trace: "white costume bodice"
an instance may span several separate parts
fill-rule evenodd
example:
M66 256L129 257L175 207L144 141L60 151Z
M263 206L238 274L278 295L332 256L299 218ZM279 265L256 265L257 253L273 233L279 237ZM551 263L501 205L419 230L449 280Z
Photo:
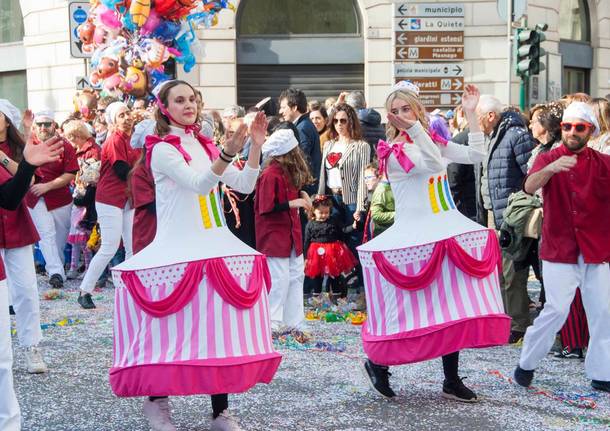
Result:
M456 209L447 180L446 167L449 162L468 164L478 163L485 158L483 133L473 133L469 135L469 146L463 146L449 141L446 146L434 144L419 122L407 131L414 143L404 143L403 151L413 163L414 167L406 172L392 152L387 161L387 174L395 200L395 217L394 224L381 234L370 241L358 247L358 251L380 251L398 249L432 243L468 232L483 230L484 227L464 216Z
M232 165L228 166L222 176L215 175L211 170L211 161L201 144L191 135L185 133L183 129L172 127L171 134L181 138L181 145L191 158L190 162L186 162L183 155L173 146L162 141L152 148L151 167L155 183L157 230L154 240L137 254L114 269L121 270L137 270L218 257L242 255L258 255L259 253L242 242L227 228L218 183L222 181L234 189L243 193L253 192L259 170L250 168L247 164L241 171Z

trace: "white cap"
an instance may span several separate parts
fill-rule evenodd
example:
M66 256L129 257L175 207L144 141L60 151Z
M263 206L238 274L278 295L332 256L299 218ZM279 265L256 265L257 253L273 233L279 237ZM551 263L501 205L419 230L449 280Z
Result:
M105 114L106 121L108 125L114 124L115 122L116 116L118 112L121 108L124 108L129 109L127 105L122 102L118 101L112 103L106 107Z
M19 129L21 122L21 114L18 108L15 107L11 102L6 99L0 99L0 111L7 117L8 117L12 124L18 129Z
M411 82L412 81L407 80L404 80L397 83L391 88L390 93L392 93L396 91L401 91L413 93L415 96L419 96L420 88Z
M155 133L156 121L152 119L145 119L138 123L135 127L130 140L130 144L132 148L136 149L143 148L145 143L145 138L150 135L154 135Z
M55 121L54 112L54 111L49 108L43 108L35 113L34 116L34 122L36 122Z
M267 159L269 157L280 156L286 154L298 146L298 142L292 130L290 129L281 129L274 132L262 146L263 159Z
M582 102L573 102L563 111L563 121L567 121L572 120L579 119L588 123L592 124L595 128L593 135L594 136L598 135L600 129L598 121L596 116L592 108L589 104Z

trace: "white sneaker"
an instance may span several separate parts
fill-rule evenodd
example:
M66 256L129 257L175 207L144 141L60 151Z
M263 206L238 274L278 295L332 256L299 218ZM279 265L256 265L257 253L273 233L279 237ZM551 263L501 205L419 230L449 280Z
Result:
M210 431L244 431L239 425L236 419L226 410L225 410L216 418L211 422Z
M153 431L177 431L171 420L171 412L168 398L162 398L151 401L147 398L146 398L143 405L143 412L148 421L150 426Z
M48 368L42 357L40 350L37 346L31 346L26 349L25 354L26 361L27 367L27 373L33 374L46 373L48 370Z

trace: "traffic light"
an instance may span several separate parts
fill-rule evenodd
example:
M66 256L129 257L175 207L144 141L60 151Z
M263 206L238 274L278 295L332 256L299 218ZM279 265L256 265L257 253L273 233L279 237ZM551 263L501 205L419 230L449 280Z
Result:
M547 39L544 33L548 28L547 24L538 24L534 29L524 28L517 28L515 36L516 56L516 73L522 78L534 75L538 75L540 71L544 70L545 66L539 59L547 53L540 47L540 43Z

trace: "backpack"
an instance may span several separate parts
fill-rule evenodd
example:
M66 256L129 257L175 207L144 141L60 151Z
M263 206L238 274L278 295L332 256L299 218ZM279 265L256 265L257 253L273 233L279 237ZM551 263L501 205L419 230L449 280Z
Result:
M503 222L500 228L500 245L503 251L512 257L515 262L523 261L526 257L533 239L525 236L528 222L533 212L537 209L542 207L542 203L537 196L528 194L523 191L519 191L510 195L508 199L508 205L503 214Z

